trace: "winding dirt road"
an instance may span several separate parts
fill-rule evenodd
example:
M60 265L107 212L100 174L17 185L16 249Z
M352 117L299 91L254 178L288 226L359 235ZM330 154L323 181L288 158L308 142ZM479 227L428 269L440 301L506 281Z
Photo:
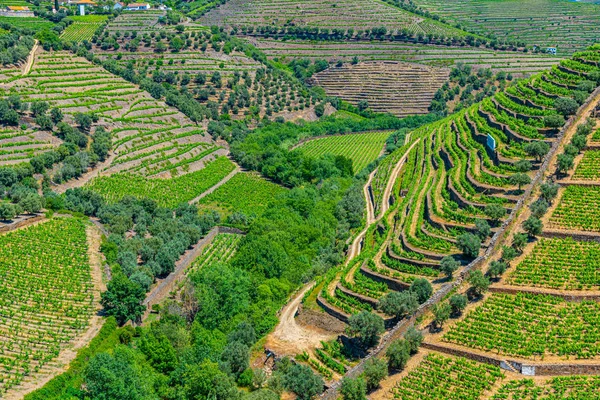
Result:
M30 71L33 65L34 60L35 58L35 54L38 48L38 43L39 43L37 39L36 38L33 46L28 57L27 62L24 67L22 74L23 75L27 75Z
M275 352L278 356L293 355L310 350L319 346L321 341L328 341L336 338L337 334L328 334L314 328L310 329L302 326L297 323L295 317L302 300L305 293L312 289L315 283L313 282L307 285L301 290L295 296L282 310L279 316L280 321L276 328L267 338L265 347Z

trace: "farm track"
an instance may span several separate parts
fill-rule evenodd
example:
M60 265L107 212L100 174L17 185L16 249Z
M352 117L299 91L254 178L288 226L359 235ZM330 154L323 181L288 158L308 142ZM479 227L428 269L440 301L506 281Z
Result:
M278 356L293 355L316 348L323 341L334 339L337 335L325 333L315 328L304 327L298 324L295 318L304 295L316 284L312 282L303 287L283 308L279 315L279 322L273 332L267 336L267 340L265 346L266 349L274 351Z
M189 201L189 204L194 204L196 203L206 196L212 193L220 187L229 181L235 175L240 172L241 172L241 168L236 164L236 165L235 169L226 176L219 182L195 198Z
M36 52L38 48L39 43L37 39L35 39L34 44L27 59L27 61L24 67L22 74L23 76L28 75L30 71L34 61Z

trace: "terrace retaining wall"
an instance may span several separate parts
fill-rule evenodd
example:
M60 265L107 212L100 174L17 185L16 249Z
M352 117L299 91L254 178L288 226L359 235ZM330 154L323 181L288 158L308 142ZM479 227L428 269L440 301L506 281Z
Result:
M20 220L12 223L1 226L0 227L0 233L3 233L11 231L33 223L43 220L45 217L44 213L39 215L32 216L30 217L28 216L23 219Z
M529 287L522 287L492 286L488 288L490 293L499 293L512 295L516 295L520 293L527 293L537 295L548 295L561 298L569 302L594 301L600 301L600 292L587 293L581 290L581 293L563 292L552 290L546 290Z

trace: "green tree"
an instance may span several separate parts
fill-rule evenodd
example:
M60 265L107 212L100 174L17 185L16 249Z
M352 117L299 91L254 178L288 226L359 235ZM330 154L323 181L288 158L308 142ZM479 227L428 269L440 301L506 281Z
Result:
M74 116L75 122L79 125L82 130L87 131L90 129L93 121L92 117L90 115L83 113L76 113Z
M531 178L526 174L524 173L517 173L512 175L509 179L511 184L514 185L518 186L518 190L520 191L523 185L527 185L531 182Z
M48 103L44 101L39 101L41 102L33 102L31 105L30 109L34 117L40 116L41 115L45 115L45 114L49 108L49 104Z
M517 257L518 253L516 249L512 247L508 246L503 246L502 255L502 259L506 262L508 263Z
M440 265L440 270L449 278L451 278L455 271L459 269L460 263L451 256L446 256L441 260Z
M365 378L366 383L367 391L371 391L379 387L380 383L383 379L387 377L388 373L388 367L386 362L382 359L376 357L372 357L364 363L364 371L363 375Z
M348 331L351 335L359 337L364 346L370 347L377 343L381 334L385 331L384 322L380 316L367 311L363 311L353 315L349 318L348 325Z
M445 302L441 303L435 304L432 311L434 316L433 322L433 326L441 330L445 322L449 319L451 312L451 307L448 303Z
M548 203L552 203L553 199L557 196L559 187L559 185L555 183L549 181L544 183L540 186L540 191L541 197L547 201Z
M62 121L64 117L62 112L59 108L55 107L50 110L50 117L53 123L56 124L57 124Z
M530 216L527 220L523 222L523 229L528 233L530 237L534 237L539 235L542 231L543 227L541 220L533 216Z
M527 244L528 240L528 235L524 233L516 233L513 237L513 241L512 245L518 252L522 252L523 248Z
M36 125L37 123L42 131L43 130L51 131L53 127L53 123L51 119L51 118L46 115L40 115L35 118Z
M531 205L530 207L532 214L535 218L541 218L546 212L549 206L548 202L542 198L540 198Z
M562 127L565 123L565 120L563 116L558 114L555 114L544 117L544 124L546 127L553 128L558 128Z
M557 171L566 174L569 170L573 168L574 164L574 157L571 155L564 153L560 154L557 158Z
M378 307L381 311L388 315L394 316L397 318L401 318L414 313L417 309L419 304L417 296L413 291L401 291L403 292L392 291L381 298L379 302Z
M488 278L484 276L480 270L475 270L470 273L468 277L468 283L472 286L469 290L473 297L482 297L483 293L487 291L490 283Z
M84 392L87 398L95 400L133 400L154 399L158 398L153 387L155 374L150 368L143 365L143 361L138 359L134 350L118 344L111 354L105 352L95 355L89 362L83 374Z
M413 326L410 326L404 335L404 338L407 342L409 346L410 352L412 354L416 354L423 340L423 334Z
M221 356L221 359L226 370L231 373L237 378L249 367L250 356L249 351L249 347L243 343L238 341L235 341L228 344L225 348Z
M424 303L426 301L430 298L433 293L433 289L431 283L427 279L423 278L416 278L412 283L409 289L410 291L415 293L420 304Z
M467 303L467 297L463 295L459 294L453 294L449 299L449 304L451 308L452 315L459 316L466 307Z
M555 100L555 108L558 113L567 116L572 115L576 113L579 107L579 103L572 98L568 97L561 97Z
M500 276L505 272L507 268L507 264L505 262L501 261L492 261L488 269L488 275L493 278L496 278Z
M360 377L354 379L350 378L343 378L340 391L341 392L343 400L367 400L366 393L367 393L366 384L365 380Z
M488 238L491 234L491 228L487 221L483 219L477 219L475 222L475 226L477 234L478 237L483 241Z
M497 224L505 215L506 213L506 209L500 205L496 204L490 204L485 207L484 211L485 215L489 217L493 222Z
M395 341L391 343L386 352L386 356L388 359L388 365L389 369L399 371L404 369L410 357L411 352L410 345L408 341L400 339Z
M131 281L123 274L117 273L107 285L107 291L103 292L101 296L102 298L101 303L107 314L115 317L120 325L122 325L129 320L136 321L140 318L146 308L141 303L145 297L145 292L141 286Z
M241 400L241 394L238 390L233 379L219 369L218 364L205 359L200 365L192 364L187 365L182 375L183 385L183 390L185 394L185 398L191 400L199 399L224 400Z
M9 203L4 202L0 202L0 220L6 221L10 220L15 217L15 209L13 205Z
M457 237L457 245L464 255L471 258L475 258L479 255L479 251L481 246L481 241L479 237L471 233L464 233Z
M549 152L550 148L549 144L545 142L541 141L532 141L524 146L524 150L529 156L534 157L540 162L544 156Z
M19 203L23 210L31 214L39 212L43 206L43 198L38 195L39 194L33 193L29 193L20 200Z
M313 373L309 366L297 364L289 368L289 370L283 375L283 384L286 389L296 394L299 400L308 400L323 392L324 387L324 383L321 377Z
M178 362L177 355L171 343L164 334L159 334L157 336L152 332L146 332L143 336L140 342L139 347L153 367L158 371L164 374L168 374L177 368Z

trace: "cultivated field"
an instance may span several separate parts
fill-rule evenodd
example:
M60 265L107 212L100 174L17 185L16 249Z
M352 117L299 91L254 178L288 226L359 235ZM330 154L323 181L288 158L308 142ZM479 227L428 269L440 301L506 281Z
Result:
M241 119L248 115L284 115L309 109L314 102L306 89L297 81L291 79L279 70L273 69L245 54L246 50L238 42L237 47L233 42L215 41L209 32L188 32L162 36L145 33L134 39L130 36L109 36L106 30L102 43L97 43L93 52L103 59L113 58L120 67L132 66L139 73L147 76L157 82L165 82L187 91L200 103L212 109L212 104L216 103L218 112L230 114L233 118ZM183 47L175 49L174 45L178 40ZM103 45L108 39L113 48Z
M203 169L169 179L151 178L129 173L121 173L94 178L86 187L100 194L109 202L116 202L127 196L152 198L161 206L174 208L181 203L189 202L220 181L236 167L227 157L221 156L212 161L207 163Z
M86 15L84 16L74 16L70 17L74 22L65 29L61 36L61 38L69 41L78 42L85 40L90 40L98 28L107 20L107 16L103 15Z
M531 0L515 1L511 0L491 1L461 0L450 2L438 0L415 0L415 4L452 21L458 22L475 31L482 33L492 33L501 40L506 38L544 47L557 47L559 54L563 56L593 44L600 33L600 6L596 4L587 4L579 2L548 0Z
M19 94L24 102L47 101L51 107L58 107L66 116L69 121L76 112L93 113L99 117L99 124L112 133L115 155L103 166L106 173L129 172L147 176L162 177L196 171L223 151L213 144L209 136L199 127L177 110L152 97L134 85L79 57L66 52L49 52L38 51L30 74L21 77L18 72L12 73L2 81L4 88L0 93L4 96ZM24 144L22 146L12 147L10 157L25 160L32 144ZM25 143L32 139L22 135L18 140ZM45 144L43 149L35 150L35 154L50 147ZM14 154L20 149L22 153Z
M404 144L380 162L367 189L367 201L373 200L373 219L387 215L364 233L360 248L366 259L349 263L328 276L319 287L319 303L328 310L335 310L342 320L363 310L375 311L385 318L392 318L377 309L378 301L390 291L408 287L418 278L430 281L434 291L445 285L440 268L440 261L449 255L462 265L468 264L487 247L499 221L494 221L487 210L496 207L501 213L499 219L504 219L513 209L540 165L529 145L542 146L547 153L559 129L547 127L544 118L555 114L554 101L559 96L573 96L577 84L584 79L578 72L566 67L571 62L563 61L561 66L541 74L537 74L441 120L413 130ZM532 319L510 311L521 302L494 295L486 302L490 306L474 309L472 317L446 333L447 340L490 350L502 346L503 353L533 356L540 343L549 342L548 354L584 356L588 350L577 348L575 334L562 348L559 338L563 331L546 335L536 334L551 326L558 330L581 323L589 328L589 316L596 312L593 304L562 302L551 312L538 311L550 320L529 328L520 325L514 328L506 319L514 315L524 325ZM546 255L556 266L539 261L544 267L537 268L530 259L523 263L514 279L519 279L523 285L533 282L540 286L551 288L561 285L573 289L595 288L589 267L573 265L568 277L557 251L556 256ZM563 327L553 316L560 311L575 318ZM468 254L461 243L465 236L477 236ZM520 186L515 179L519 170L517 163L526 165L524 181ZM511 334L531 340L530 344L518 347ZM581 210L576 212L584 218L596 218ZM591 202L580 201L578 207L590 207ZM494 138L495 150L489 149L488 140ZM486 224L489 230L484 235L479 228ZM527 307L546 301L529 301ZM484 328L486 323L499 324L488 329ZM503 303L511 304L496 313ZM553 277L549 282L543 281L547 275ZM479 331L489 333L488 338Z
M136 34L155 31L155 32L163 28L158 22L159 17L164 16L166 12L160 11L150 10L152 11L139 11L131 12L125 11L112 21L108 25L106 29L110 32L136 32Z
M498 367L478 363L464 358L447 357L431 353L413 370L405 377L401 379L392 391L394 398L410 400L463 399L477 399L492 388L497 381L504 376Z
M382 153L385 142L391 132L386 132L375 132L360 134L352 134L328 137L311 140L301 145L298 150L310 156L317 157L326 154L341 155L353 160L354 173L359 172L378 157Z
M341 67L332 67L313 76L314 83L325 89L328 95L336 96L355 105L362 101L367 101L372 110L378 112L388 112L399 117L418 114L426 114L435 93L448 78L450 70L424 66L416 64L397 62L363 62L355 65L346 64Z
M272 183L253 173L238 173L212 193L206 196L198 202L200 209L209 210L211 209L219 211L225 214L230 214L236 211L241 212L248 216L259 216L263 214L269 204L277 195L286 189L276 184Z
M600 353L600 332L594 328L599 322L600 303L595 301L569 302L553 296L521 293L516 295L493 294L479 306L468 313L465 319L456 323L443 335L443 340L449 342L479 350L531 359L536 359L542 356L553 356L565 359L572 357L579 359L597 358ZM585 341L581 336L581 332L586 332Z
M347 42L325 41L318 42L298 40L289 40L283 41L265 38L247 38L270 58L285 59L301 58L318 59L325 59L332 62L340 60L349 62L356 56L361 61L394 61L415 62L437 67L449 67L460 63L477 68L491 68L494 72L503 71L514 74L529 74L545 70L558 63L560 59L549 55L507 51L495 51L487 49L470 47L456 47L385 41L351 41Z
M276 1L260 0L249 2L242 0L232 0L204 15L199 21L209 26L214 25L241 26L245 27L297 25L313 27L345 30L351 28L356 31L385 26L389 32L405 29L414 34L434 34L439 36L456 37L465 36L464 32L457 29L430 19L421 17L379 0L319 0L315 1L297 0L280 0Z
M54 26L52 22L38 17L12 17L0 16L0 23L9 23L19 28L27 28L32 30L37 31L44 29L50 29ZM28 4L17 4L20 5L30 5Z
M580 242L570 239L541 239L523 261L517 265L514 271L508 275L507 283L520 286L529 286L568 290L587 290L600 288L600 274L598 273L600 256L600 244L593 242Z
M210 268L211 265L218 263L227 263L235 253L238 244L243 236L238 234L224 233L219 233L214 237L209 245L204 248L201 255L197 257L186 271L186 275L190 275L204 268Z
M56 360L60 351L88 326L89 320L94 310L91 275L86 242L86 226L76 218L54 219L53 220L8 233L0 236L0 271L2 278L0 285L0 312L2 316L0 320L0 363L2 367L0 374L0 390L5 391L57 366Z
M600 187L569 185L564 191L559 204L552 214L549 220L549 227L557 229L578 230L592 232L600 232L600 215L597 211L600 206Z

